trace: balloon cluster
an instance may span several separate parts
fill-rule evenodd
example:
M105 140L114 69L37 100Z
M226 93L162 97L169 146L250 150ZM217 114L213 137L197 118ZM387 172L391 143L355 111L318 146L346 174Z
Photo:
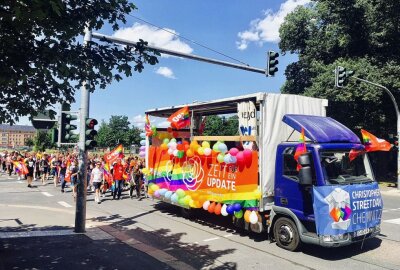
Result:
M139 157L143 158L145 157L146 145L145 147L146 143L145 137L146 139L146 133L140 133L140 139L141 137L140 145L141 145L139 149Z
M185 193L187 192L182 189L178 189L174 192L169 190L165 188L161 188L156 184L152 183L149 187L148 194L153 197L164 200L169 201L172 203L182 205L180 206L187 207L200 208L200 206L198 202L194 201L190 195Z
M187 149L189 149L189 144L187 141L177 142L178 141L174 138L173 137L170 141L168 138L165 138L160 146L162 151L167 151L169 155L172 155L179 158L183 158Z
M220 141L219 141L213 145L213 150L217 153L218 153L217 157L217 161L220 163L233 164L237 164L239 165L251 163L252 159L252 151L248 149L245 149L242 151L234 147L228 150L226 144Z
M245 221L251 223L251 224L255 224L261 220L261 218L257 212L253 210L254 211L247 210L244 211L240 203L228 204L224 204L215 202L205 201L203 204L203 209L211 213L224 216L233 215L237 218L239 219L243 217L244 217Z
M237 164L239 165L251 163L252 159L252 150L247 149L240 151L236 148L232 148L228 150L227 146L224 142L220 141L214 144L212 148L208 141L204 141L200 144L196 141L192 141L189 145L189 142L185 141L181 142L177 142L175 138L169 139L166 137L161 145L161 149L164 151L168 151L168 154L172 155L179 158L183 158L185 155L190 158L197 154L197 155L202 156L210 156L214 150L217 155L217 160L219 163L232 164Z

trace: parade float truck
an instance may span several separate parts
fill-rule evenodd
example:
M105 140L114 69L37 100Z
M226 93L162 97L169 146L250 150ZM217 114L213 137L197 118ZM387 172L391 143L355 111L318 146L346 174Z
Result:
M146 167L143 171L148 182L148 194L156 199L181 207L187 211L197 208L215 215L231 216L235 225L259 233L265 233L282 248L294 251L303 243L313 244L328 247L339 247L376 236L380 231L381 214L383 205L381 195L364 148L359 139L350 129L326 115L327 100L294 95L257 93L242 96L157 109L147 110L147 137L142 143L142 154L146 156ZM218 115L222 126L237 123L237 136L203 135L204 125L214 115ZM167 129L148 127L155 117L167 118L173 125Z

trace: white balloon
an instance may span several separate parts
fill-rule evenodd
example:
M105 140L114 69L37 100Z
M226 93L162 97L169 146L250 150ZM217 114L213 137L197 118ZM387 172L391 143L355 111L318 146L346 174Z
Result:
M256 224L258 221L258 217L255 211L252 211L249 218L250 219L250 223L252 224Z
M175 150L177 149L177 143L175 142L170 142L169 144L169 148Z
M203 209L207 211L210 204L210 201L205 201L203 204Z
M171 155L173 154L174 150L170 148L169 150L168 148L168 154Z
M205 148L204 150L204 154L205 156L209 156L212 152L211 148Z
M175 157L178 156L178 151L176 148L174 151L173 149L173 154Z
M226 210L227 206L228 205L224 204L221 209L221 215L224 216L228 216L228 214Z

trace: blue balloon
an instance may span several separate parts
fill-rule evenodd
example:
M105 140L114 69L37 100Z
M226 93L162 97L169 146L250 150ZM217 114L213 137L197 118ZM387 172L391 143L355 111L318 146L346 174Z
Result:
M159 190L159 194L162 196L166 196L165 195L168 190L164 188Z
M143 138L147 137L146 136L146 133L142 132L141 134L140 132L140 137Z
M146 142L145 140L141 140L140 143L141 146L145 146Z
M234 211L236 212L240 211L242 207L241 204L237 203L233 204Z
M228 205L226 209L227 213L232 215L234 213L234 209L233 205Z
M173 193L172 191L167 191L164 196L165 196L166 199L170 199Z
M176 203L179 201L179 197L175 192L171 197L171 202Z

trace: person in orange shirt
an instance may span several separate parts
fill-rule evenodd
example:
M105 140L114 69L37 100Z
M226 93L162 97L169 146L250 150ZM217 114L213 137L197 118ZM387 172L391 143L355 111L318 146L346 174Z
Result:
M122 163L121 158L119 158L113 168L113 175L112 175L115 182L115 189L113 194L113 198L114 200L117 195L117 199L120 200L121 196L124 179L123 176L125 168L125 167Z

